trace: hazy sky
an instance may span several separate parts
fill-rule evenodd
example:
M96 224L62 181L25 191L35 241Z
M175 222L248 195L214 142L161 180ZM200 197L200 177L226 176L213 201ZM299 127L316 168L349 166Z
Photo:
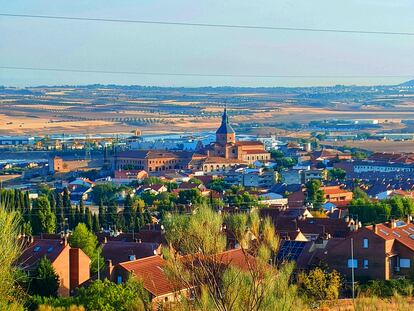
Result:
M125 71L218 74L307 75L414 75L414 36L396 36L353 34L295 32L287 31L206 28L153 25L13 18L0 16L0 66L12 66ZM105 18L159 20L206 23L239 24L291 27L352 29L404 32L414 32L414 0L179 0L0 0L0 13L73 16ZM250 86L272 86L397 83L409 78L365 78L361 79L319 78L315 79L293 78L257 78L142 76L78 73L44 72L0 69L0 84L13 86L106 83L175 86L233 85Z

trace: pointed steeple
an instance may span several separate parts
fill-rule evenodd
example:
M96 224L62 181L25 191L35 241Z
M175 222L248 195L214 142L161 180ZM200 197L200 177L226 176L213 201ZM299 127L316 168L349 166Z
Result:
M230 124L227 112L227 107L225 107L224 110L222 117L222 121L220 127L217 129L216 134L216 142L221 145L225 145L229 143L235 143L236 138L234 130Z
M225 105L224 111L222 117L222 121L220 126L216 132L216 134L231 134L235 133L235 132L231 125L230 125L228 116L227 112L227 108Z

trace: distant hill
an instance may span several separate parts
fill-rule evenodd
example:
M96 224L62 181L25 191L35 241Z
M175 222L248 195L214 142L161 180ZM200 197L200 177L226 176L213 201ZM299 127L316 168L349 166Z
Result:
M399 84L399 86L403 86L407 87L408 86L414 87L414 79L412 80L410 80L403 83Z

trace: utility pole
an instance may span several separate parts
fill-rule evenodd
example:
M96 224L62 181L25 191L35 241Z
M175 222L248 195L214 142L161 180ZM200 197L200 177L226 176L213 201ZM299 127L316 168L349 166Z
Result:
M100 259L99 252L97 257L98 263L98 268L97 277L99 281L100 279Z
M351 245L351 269L352 287L352 299L354 306L355 304L355 282L354 269L354 251L353 242L353 238L350 239Z

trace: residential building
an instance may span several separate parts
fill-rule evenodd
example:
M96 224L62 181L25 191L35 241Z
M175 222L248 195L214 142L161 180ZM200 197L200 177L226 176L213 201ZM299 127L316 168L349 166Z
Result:
M315 169L313 170L305 170L303 174L303 183L307 183L308 181L316 179L321 180L321 181L326 180L327 176L327 171L324 169Z
M324 186L320 189L324 191L325 200L327 201L324 203L329 202L335 204L336 207L344 206L348 205L353 198L353 193L352 191L348 191L344 189L339 186Z
M322 260L328 264L331 268L336 270L350 279L353 268L356 279L374 279L387 280L395 278L407 277L412 271L414 256L414 224L402 221L394 221L387 223L361 228L344 239L338 240L333 239L328 242L325 249L316 256L315 260ZM351 247L353 251L353 261L351 255Z
M81 284L90 279L90 258L80 249L70 247L66 239L41 239L36 241L32 240L28 240L24 243L25 247L23 252L18 260L18 264L29 276L32 275L36 268L39 261L45 256L51 263L55 271L59 277L59 285L58 294L62 296L69 296L72 290L73 290Z
M242 185L246 187L262 188L266 188L268 189L275 185L277 177L277 172L272 169L266 168L252 168L244 167L242 168L234 169L223 173L225 180L228 184L235 185Z

